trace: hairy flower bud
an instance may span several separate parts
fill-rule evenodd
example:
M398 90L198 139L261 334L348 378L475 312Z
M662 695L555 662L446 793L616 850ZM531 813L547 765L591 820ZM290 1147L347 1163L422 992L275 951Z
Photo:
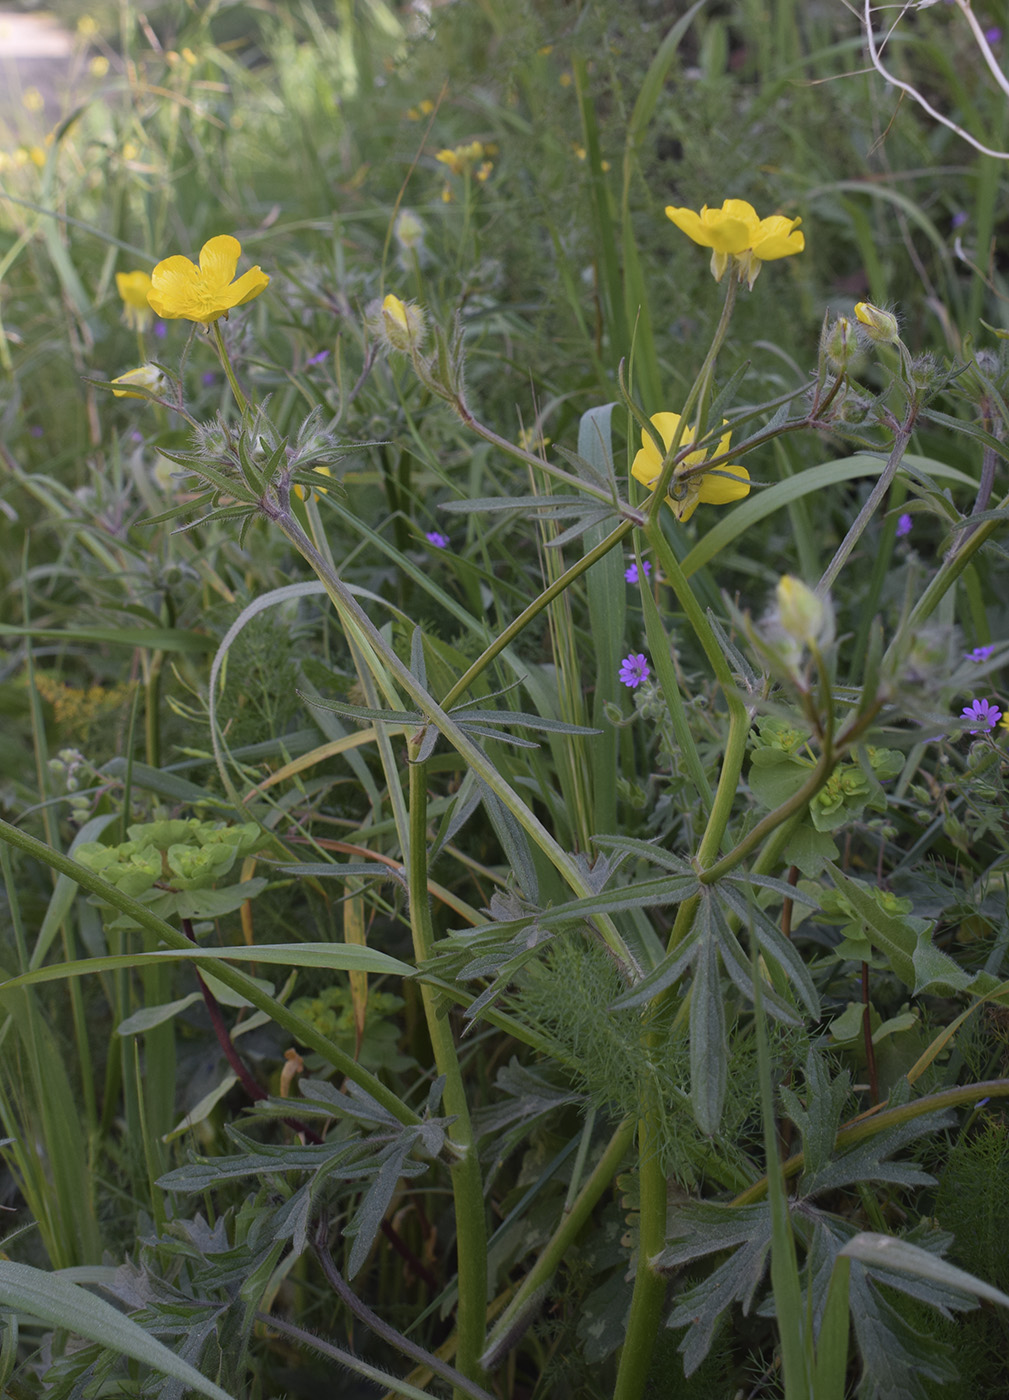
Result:
M833 613L829 600L822 598L800 580L790 575L784 575L779 581L776 592L778 612L778 621L782 629L791 639L805 646L818 647L828 644L833 639L834 629Z
M112 380L114 384L132 385L152 393L160 393L166 382L166 376L154 363L147 363ZM115 397L145 398L146 394L133 392L128 388L112 390Z
M822 353L833 371L843 371L858 351L859 347L857 329L848 317L840 316L829 326L825 326L821 342Z
M424 316L422 310L412 303L406 303L390 293L384 299L381 309L382 325L386 340L392 348L408 353L419 349L424 337Z
M898 339L898 320L893 314L866 302L858 302L855 307L856 318L865 328L866 334L873 340L881 344L895 344Z
M399 214L394 225L394 236L400 248L406 250L412 250L423 244L425 230L422 221L410 209L402 209Z

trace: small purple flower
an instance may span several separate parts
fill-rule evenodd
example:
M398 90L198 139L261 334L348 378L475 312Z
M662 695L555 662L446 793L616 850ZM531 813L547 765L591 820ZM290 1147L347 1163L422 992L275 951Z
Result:
M217 377L216 373L213 371L205 371L201 377L202 384L206 387L211 387L216 383Z
M625 580L630 584L637 584L639 577L637 562L632 562L625 572ZM651 571L651 564L647 561L643 561L642 566L643 573L646 580L649 576Z
M32 425L29 431L32 438L41 438L44 434L44 429L39 425Z
M306 364L309 367L317 365L325 361L328 357L329 353L328 349L323 349L307 359Z
M620 682L632 689L635 688L649 677L651 673L649 664L645 654L630 654L622 661L618 676Z
M1001 41L1002 37L1002 31L1000 27L996 26L991 26L984 31L984 37L989 44L995 44Z
M167 324L163 321L159 320L155 322L154 329L154 336L159 339L164 339L167 334Z
M911 515L908 513L902 513L898 519L896 530L896 538L903 538L910 534L913 524Z
M436 548L441 549L447 548L450 542L449 536L439 531L435 530L426 532L425 537L428 542Z
M953 230L958 229L968 222L969 215L963 210L958 210L953 215L951 221L951 226Z
M991 731L1002 717L1001 711L986 699L979 700L975 699L969 707L964 707L961 713L961 718L973 722L966 726L969 733L977 734Z
M995 645L986 645L977 647L965 654L965 659L979 664L988 660L995 650Z

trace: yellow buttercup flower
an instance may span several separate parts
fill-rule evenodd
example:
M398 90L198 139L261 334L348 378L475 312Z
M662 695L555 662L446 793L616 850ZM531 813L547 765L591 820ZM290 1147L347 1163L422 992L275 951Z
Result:
M234 281L241 248L239 241L231 235L219 235L206 242L200 252L199 266L180 254L158 262L152 273L152 288L148 300L156 314L166 319L186 319L206 325L225 315L234 307L244 304L260 294L268 286L270 279L257 264Z
M116 274L116 286L124 305L123 318L128 327L142 332L153 318L154 313L148 301L148 297L153 285L149 274L141 270L135 270L130 272Z
M710 473L698 473L684 477L684 473L708 461L709 452L702 449L689 454L677 467L673 475L667 500L677 519L684 523L690 519L698 504L726 504L744 497L749 494L749 474L742 465L720 466ZM635 456L631 469L632 476L652 491L660 475L663 460L650 436L642 430L642 447ZM668 452L680 422L680 414L667 412L653 415L650 421L657 430ZM731 433L724 433L720 440L715 455L721 456L730 450ZM694 441L695 429L687 425L680 438L681 447Z
M797 230L800 221L777 214L760 220L752 205L743 200L727 199L719 210L704 206L699 214L689 209L670 206L665 209L666 216L698 245L712 249L711 270L716 281L720 281L732 258L741 280L745 279L751 289L763 262L793 255L804 250L804 235Z

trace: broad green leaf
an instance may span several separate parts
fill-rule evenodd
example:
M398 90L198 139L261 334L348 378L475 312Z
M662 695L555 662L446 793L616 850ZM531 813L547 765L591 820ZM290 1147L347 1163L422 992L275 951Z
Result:
M200 947L163 949L155 951L106 956L48 966L0 983L0 996L24 986L94 973L181 960L213 963L217 961L255 962L293 967L311 967L329 970L356 971L412 977L416 971L408 965L376 949L338 943L293 943L285 945L243 945L221 948Z
M60 641L76 644L89 643L126 645L133 648L142 647L167 652L211 652L217 645L215 638L181 629L161 628L148 628L86 627L69 629L29 628L0 623L0 635L34 637L47 642Z
M860 454L812 467L759 492L751 492L750 496L721 517L690 551L682 563L683 572L688 578L752 529L759 521L807 495L821 492L862 477L879 477L884 465L883 458ZM957 483L976 494L976 482L958 469L908 453L903 461L910 468L919 466L936 478Z
M228 1393L194 1369L109 1302L62 1278L27 1265L0 1260L0 1306L31 1316L56 1329L64 1329L141 1363L177 1380L190 1389L213 1400L232 1400Z
M931 942L931 921L904 915L886 913L863 885L845 875L834 864L827 864L835 885L845 896L859 920L863 934L879 952L885 956L895 974L916 994L935 988L964 989L971 983L971 976Z
M944 1289L957 1291L1009 1309L1009 1295L955 1266L933 1253L907 1241L871 1232L861 1232L843 1247L841 1254L881 1271L890 1271L938 1285Z

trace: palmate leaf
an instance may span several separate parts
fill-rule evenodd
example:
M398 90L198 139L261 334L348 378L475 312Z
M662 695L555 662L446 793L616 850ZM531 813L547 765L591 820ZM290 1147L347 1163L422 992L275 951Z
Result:
M654 1262L656 1267L666 1272L730 1247L735 1252L702 1281L681 1295L667 1322L667 1327L688 1329L680 1346L685 1374L689 1376L702 1364L710 1349L719 1320L728 1308L739 1302L745 1314L750 1311L757 1290L766 1272L772 1232L770 1209L766 1203L738 1208L702 1203L680 1209L674 1219L674 1238L681 1242L671 1244Z
M929 1179L912 1160L890 1160L914 1139L948 1126L953 1115L942 1110L881 1131L835 1159L834 1142L850 1091L847 1073L830 1080L825 1058L811 1051L806 1062L804 1095L782 1088L781 1097L788 1114L801 1130L809 1168L791 1208L792 1226L806 1253L808 1286L815 1327L820 1324L839 1255L858 1233L856 1225L820 1210L815 1197L860 1183L884 1180L911 1187ZM900 1396L907 1400L926 1400L926 1392L915 1368L918 1335L881 1289L893 1288L945 1314L972 1305L972 1295L988 1296L993 1290L952 1268L940 1257L953 1238L925 1224L873 1251L851 1249L851 1313L867 1379L886 1378L876 1393L881 1397ZM772 1232L770 1202L737 1207L712 1203L689 1204L676 1211L668 1247L656 1258L656 1268L673 1271L729 1249L732 1253L708 1276L680 1297L667 1325L688 1328L679 1348L688 1376L703 1362L722 1313L738 1302L747 1313L766 1272ZM927 1343L921 1375L946 1376L949 1368L943 1346ZM758 1311L773 1316L773 1297L769 1294ZM905 1246L911 1263L904 1266Z

